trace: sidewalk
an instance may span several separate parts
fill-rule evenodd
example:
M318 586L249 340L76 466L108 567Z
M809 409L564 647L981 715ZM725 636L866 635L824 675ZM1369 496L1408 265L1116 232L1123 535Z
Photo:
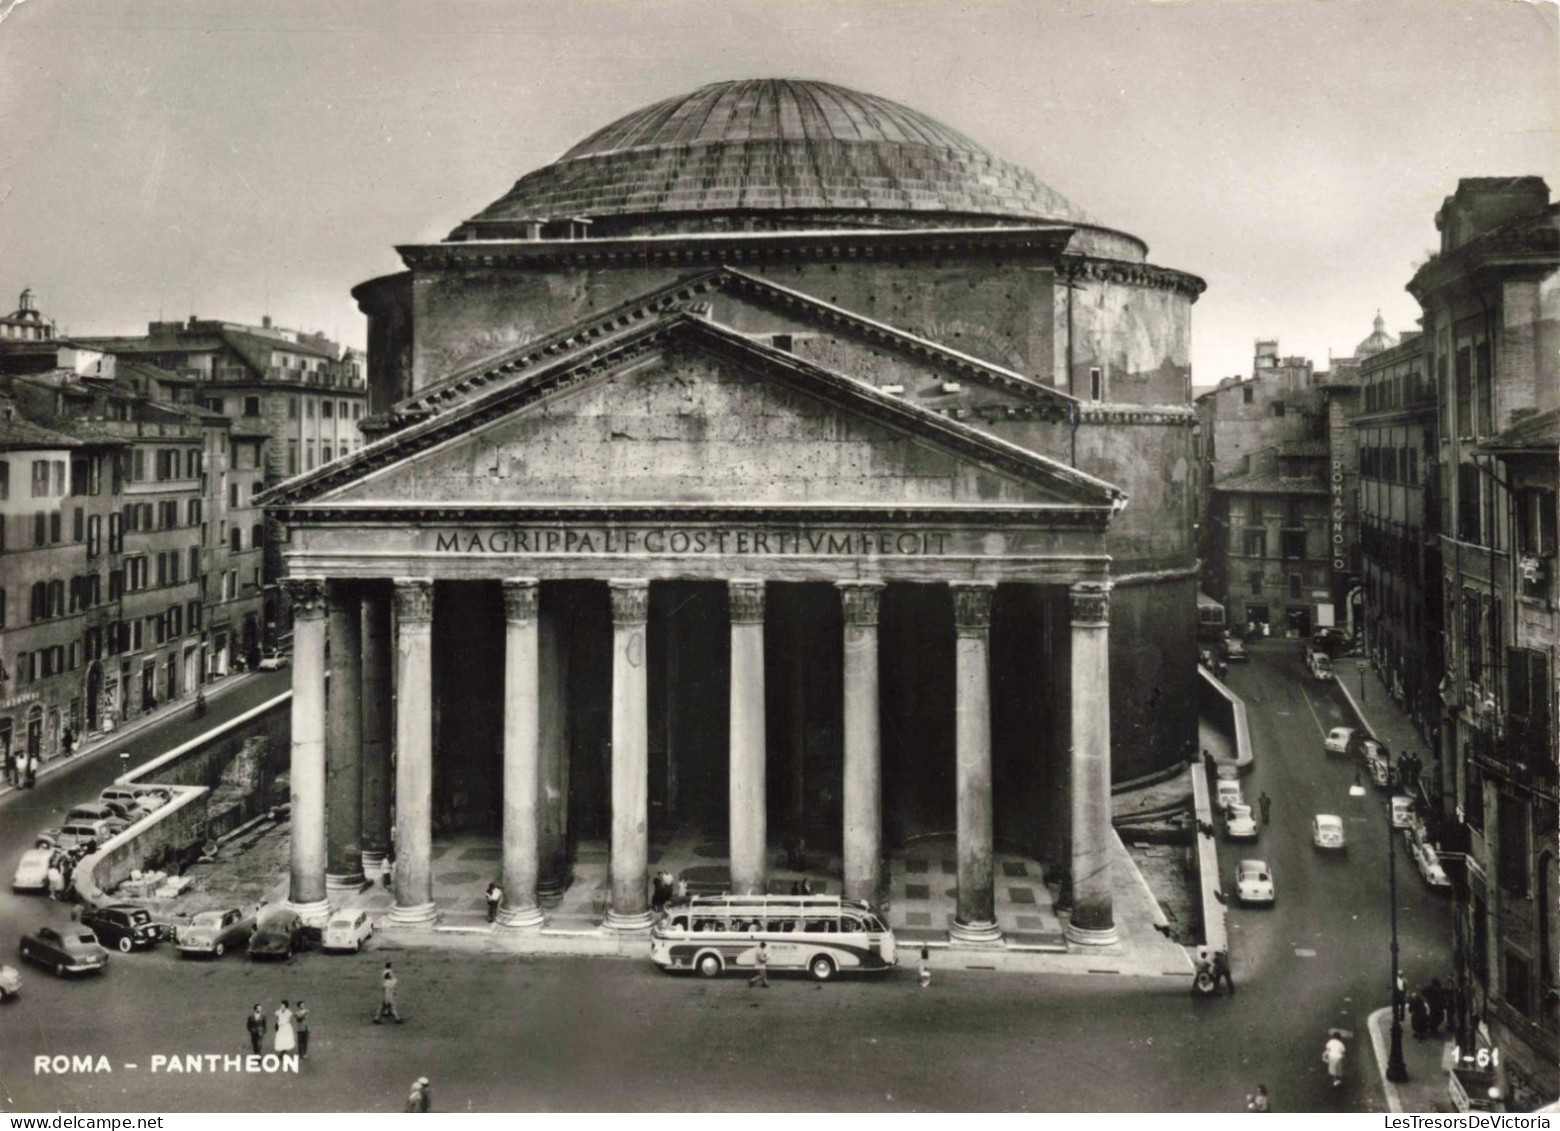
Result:
M191 696L161 706L124 723L111 732L85 737L78 745L74 753L68 756L56 755L40 765L37 777L42 778L58 770L90 761L121 747L123 743L149 728L181 714L194 711L196 699ZM264 674L256 672L243 672L204 686L208 707L216 700L254 676ZM0 798L20 791L0 778Z
M1382 1007L1371 1014L1367 1024L1389 1111L1393 1113L1427 1113L1450 1112L1454 1110L1449 1090L1450 1041L1445 1033L1414 1039L1405 1021L1402 1043L1408 1080L1395 1084L1386 1079L1386 1069L1390 1047L1391 1007Z
M1427 751L1430 745L1411 720L1394 701L1389 690L1366 658L1339 660L1335 669L1337 684L1357 716L1368 731L1387 745L1394 758L1408 750Z

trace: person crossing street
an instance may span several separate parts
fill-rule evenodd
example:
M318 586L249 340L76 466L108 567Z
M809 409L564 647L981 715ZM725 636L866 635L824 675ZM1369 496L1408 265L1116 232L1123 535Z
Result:
M378 1013L374 1019L374 1024L380 1024L387 1016L397 1024L402 1024L402 1019L396 1010L398 979L394 972L390 962L386 962L381 977L382 998Z
M767 950L767 942L761 941L755 956L756 971L749 980L749 987L760 986L764 988L769 988L768 974L769 954Z

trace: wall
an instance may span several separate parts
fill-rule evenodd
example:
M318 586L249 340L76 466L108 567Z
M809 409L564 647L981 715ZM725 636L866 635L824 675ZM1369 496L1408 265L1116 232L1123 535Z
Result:
M137 870L144 870L172 857L182 857L192 853L207 840L207 789L200 787L179 787L174 799L151 815L107 842L99 851L84 858L75 870L72 887L89 907L113 902L110 892Z

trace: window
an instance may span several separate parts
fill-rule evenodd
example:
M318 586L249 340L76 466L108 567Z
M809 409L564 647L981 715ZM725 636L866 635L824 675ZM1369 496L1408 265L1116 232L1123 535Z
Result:
M248 417L256 417L260 416L260 398L257 396L247 396L243 398L242 407L243 416Z
M1285 416L1285 402L1281 401L1274 401L1271 405L1271 415L1276 418L1280 418Z
M159 552L157 556L156 563L156 586L161 587L167 585L167 554Z
M305 398L305 412L306 418L312 419L316 416L315 409L315 398Z
M334 412L334 402L328 399L321 400L320 407L321 416L324 420L333 418Z
M1244 556L1262 558L1266 556L1266 531L1262 529L1250 530L1243 531L1243 546Z
M200 572L200 549L197 545L189 548L188 555L188 573L189 577L193 578L197 577Z
M315 442L309 439L306 443L306 457L305 470L313 470L315 466Z
M1284 559L1304 559L1306 555L1306 531L1302 529L1297 530L1292 529L1281 531L1281 554Z
M60 616L65 614L65 584L63 580L57 579L48 583L48 603L50 616Z
M39 511L34 514L34 547L41 547L47 545L48 517L46 512Z
M111 602L119 599L124 591L125 572L122 568L110 571L109 576L109 598Z
M263 544L263 524L258 523L253 525L251 532L251 549L260 548Z
M49 513L49 540L51 544L58 544L62 539L62 533L63 521L61 512L57 510Z
M1454 429L1453 434L1463 438L1469 438L1473 436L1471 351L1466 347L1458 349L1456 355L1456 392Z
M170 607L165 615L168 627L168 635L175 638L183 635L183 606L175 605Z
M230 550L235 553L242 551L242 529L236 526L230 532Z
M85 516L83 508L77 507L73 509L72 540L76 542L82 542L85 538Z
M101 548L101 516L95 514L88 517L86 534L87 548L87 556L91 558L99 555Z
M1301 599L1304 595L1304 575L1300 573L1288 573L1287 578L1288 595L1290 599Z
M353 402L352 420L357 420L361 419L363 406L361 402Z
M121 553L123 544L122 519L120 514L114 513L109 515L109 554Z
M239 507L239 484L235 482L229 485L229 504L230 508Z
M201 475L203 468L203 452L198 449L192 449L187 452L186 463L186 477L192 479L197 478Z
M298 441L290 438L287 442L287 476L296 476L299 472L299 460Z
M48 497L48 460L34 460L32 464L31 497L35 498Z
M1537 557L1555 555L1557 542L1557 495L1555 490L1540 488L1528 488L1518 492L1517 506L1518 549L1522 554Z
M1481 542L1480 471L1475 464L1464 462L1457 466L1457 526L1458 538L1463 541L1477 544Z
M289 419L297 419L299 415L299 398L296 396L289 396L287 400L287 415Z
M189 602L186 607L186 616L191 632L200 629L202 625L202 605L198 600Z
M201 524L202 518L202 499L192 499L187 501L186 514L186 525L193 527Z
M1502 995L1507 1004L1523 1015L1532 1015L1531 993L1531 972L1528 960L1510 949L1504 951Z
M39 581L33 584L30 591L30 619L35 622L47 619L49 615L48 610L47 582Z
M1089 371L1089 395L1091 400L1098 401L1103 400L1103 377L1102 370L1098 367L1091 367Z
M1551 721L1550 663L1548 655L1541 651L1513 648L1508 651L1508 690L1507 704L1513 737L1521 745L1530 745L1536 752L1548 749Z
M10 464L4 460L0 458L0 501L7 501L9 498L10 482Z
M1243 404L1249 405L1254 402L1254 389L1249 386L1242 389L1242 400Z
M1263 574L1259 571L1254 571L1249 576L1249 588L1250 592L1253 596L1262 595L1263 589Z
M1466 661L1466 673L1469 680L1478 681L1482 674L1482 620L1479 595L1472 590L1464 589L1462 599L1463 623L1463 645Z
M1529 806L1520 798L1499 792L1496 797L1499 840L1497 866L1498 878L1502 890L1512 895L1527 896L1529 887L1529 863L1530 849L1528 823Z
M70 466L71 471L69 494L74 497L86 495L88 486L90 459L85 457L72 460Z
M134 482L144 481L146 477L146 453L144 449L138 448L133 451L130 480Z
M338 417L343 420L348 419L349 413L349 403L345 401L340 401L338 407Z
M322 464L331 462L332 458L332 446L329 444L322 444L321 453L321 460Z

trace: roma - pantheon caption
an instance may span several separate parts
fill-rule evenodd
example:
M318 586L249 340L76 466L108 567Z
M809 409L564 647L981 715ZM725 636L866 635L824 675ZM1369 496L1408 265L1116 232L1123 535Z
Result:
M276 488L264 500L281 526L294 617L291 900L312 914L394 847L394 922L433 919L432 846L441 835L501 837L504 925L533 930L546 896L569 884L580 845L605 843L611 877L607 927L647 926L651 837L666 826L691 826L726 848L732 891L763 891L775 847L791 837L838 851L845 895L876 900L887 855L918 836L957 836L955 942L995 940L993 853L1011 844L1061 881L1071 945L1115 942L1109 855L1111 783L1163 773L1195 749L1196 719L1189 330L1200 279L1149 263L1142 240L1100 224L1049 187L954 130L900 104L821 82L765 80L720 83L628 113L533 173L437 243L398 247L406 269L355 288L369 325L370 444Z

